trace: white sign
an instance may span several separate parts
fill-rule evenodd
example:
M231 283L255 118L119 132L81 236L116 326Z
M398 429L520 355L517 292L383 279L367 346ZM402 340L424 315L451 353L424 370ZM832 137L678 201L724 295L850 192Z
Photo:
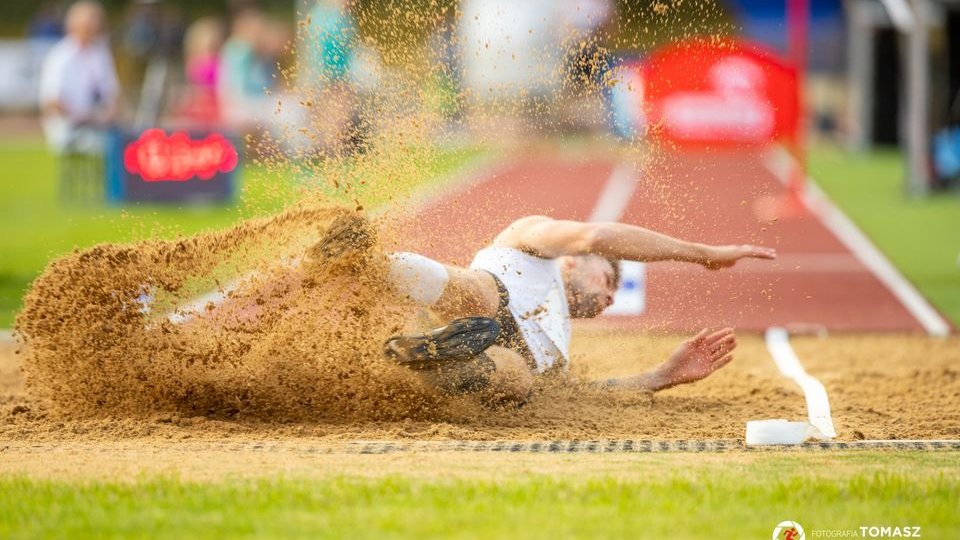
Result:
M0 40L0 109L12 110L17 109L32 109L38 106L38 92L41 66L46 55L55 42L50 40Z
M646 304L646 264L633 261L621 261L621 281L620 286L614 297L614 302L604 313L605 315L624 316L634 316L642 314L645 310Z

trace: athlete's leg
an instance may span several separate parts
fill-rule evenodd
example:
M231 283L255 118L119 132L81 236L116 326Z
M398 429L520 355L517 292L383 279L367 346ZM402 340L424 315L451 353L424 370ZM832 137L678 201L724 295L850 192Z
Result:
M447 320L470 316L494 316L499 302L499 297L495 282L489 273L443 264L418 254L403 252L389 254L390 263L388 278L398 291L406 295L420 306L429 307Z
M497 346L488 347L485 352L470 359L449 360L418 371L426 382L446 392L453 394L474 394L490 405L523 404L529 397L532 389L533 377L523 358L512 350Z
M494 346L487 349L486 353L496 366L494 373L490 375L487 387L482 391L485 398L488 402L502 404L523 404L530 396L533 384L533 375L523 357L514 351L503 347Z

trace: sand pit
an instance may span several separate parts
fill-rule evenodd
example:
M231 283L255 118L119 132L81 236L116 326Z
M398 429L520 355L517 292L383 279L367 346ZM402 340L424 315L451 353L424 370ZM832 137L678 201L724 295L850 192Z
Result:
M318 444L357 440L495 440L652 438L657 439L693 439L742 438L745 421L760 418L804 418L804 401L798 389L778 374L759 336L743 336L739 356L731 366L701 383L666 391L655 396L593 390L574 383L540 383L533 401L518 409L487 409L477 404L473 415L462 415L445 419L348 420L243 418L224 419L214 416L159 413L121 417L64 418L47 411L27 394L12 345L6 346L0 358L0 440L15 442L87 442L107 446L118 441L140 444L210 441L226 443L257 441L288 441ZM794 339L794 344L808 371L821 379L827 387L840 440L877 439L960 439L960 381L957 376L959 340L931 340L923 336L834 336L824 339L808 337ZM649 366L664 356L680 338L672 336L631 335L580 328L574 338L576 361L574 369L589 378L621 375Z
M778 373L759 335L743 335L735 363L702 382L656 394L598 389L591 381L640 372L662 361L684 336L643 334L587 324L576 326L569 375L540 377L531 400L521 407L491 407L472 396L450 396L433 389L413 373L384 361L379 347L387 336L415 324L415 311L386 284L376 229L351 209L298 207L270 219L247 222L233 229L173 242L148 242L127 246L105 245L71 255L52 264L31 290L17 324L26 343L0 346L0 469L43 473L45 467L122 472L123 467L141 470L147 462L173 467L187 459L194 469L233 467L249 459L270 467L309 460L314 448L361 440L424 441L464 440L645 439L674 440L741 439L747 420L770 418L805 419L806 411L800 390ZM960 439L960 340L904 335L837 335L826 338L797 337L793 343L807 370L826 385L840 439ZM214 284L229 300L191 312L189 323L171 324L168 314ZM350 231L347 243L332 242L342 230Z

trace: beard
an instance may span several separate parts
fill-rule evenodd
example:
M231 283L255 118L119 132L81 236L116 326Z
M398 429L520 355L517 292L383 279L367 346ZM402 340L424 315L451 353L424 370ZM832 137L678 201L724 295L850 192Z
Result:
M569 313L572 318L593 318L601 314L604 310L600 295L596 295L581 293L573 293L568 298Z

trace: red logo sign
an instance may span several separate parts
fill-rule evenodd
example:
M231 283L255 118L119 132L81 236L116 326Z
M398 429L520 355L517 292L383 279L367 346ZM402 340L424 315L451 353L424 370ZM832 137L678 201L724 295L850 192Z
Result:
M795 70L754 45L733 41L721 41L698 39L670 46L654 53L644 65L644 98L650 135L681 144L759 144L794 137L799 119L799 98Z
M168 136L161 129L150 129L143 132L138 139L127 146L124 151L124 166L128 172L139 175L146 182L169 181L185 181L197 176L202 180L209 180L219 173L228 173L238 166L238 155L236 150L228 139L217 133L211 134L200 140L191 140L186 132L175 132Z

